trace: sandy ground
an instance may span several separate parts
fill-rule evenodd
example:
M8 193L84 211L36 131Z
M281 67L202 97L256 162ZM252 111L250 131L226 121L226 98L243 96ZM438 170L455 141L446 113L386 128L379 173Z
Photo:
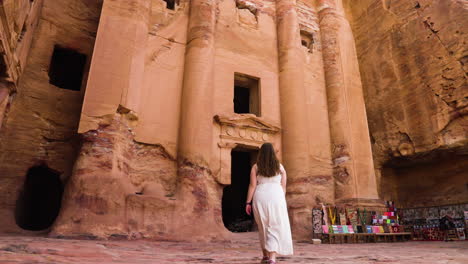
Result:
M121 263L134 264L146 263L164 264L187 263L194 264L198 263L249 264L260 263L260 253L258 249L257 233L246 233L242 234L235 234L231 242L203 243L146 241L100 241L57 239L38 237L12 236L0 236L0 264L21 263L27 264L52 263L72 263L89 264ZM468 241L459 241L455 242L412 242L364 244L313 245L309 243L295 242L295 254L291 256L280 257L277 263L325 263L329 264L350 263L403 263L407 264L420 263L468 263Z

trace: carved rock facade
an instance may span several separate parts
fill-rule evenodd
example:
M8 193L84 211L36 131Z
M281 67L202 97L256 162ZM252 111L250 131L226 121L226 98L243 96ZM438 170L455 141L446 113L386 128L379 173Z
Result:
M23 216L29 209L26 182L35 177L35 167L46 168L48 176L63 182L64 190L50 189L45 180L39 186L49 193L63 193L62 205L52 227L35 229L57 237L192 239L229 239L223 218L223 192L243 175L234 175L234 168L253 165L257 149L265 142L273 142L288 173L288 205L294 236L308 239L312 231L311 209L321 203L369 207L382 206L382 198L395 200L407 206L440 203L437 199L426 199L422 204L410 197L415 191L430 197L429 191L418 181L403 182L404 177L421 178L428 171L438 171L427 182L438 181L446 167L449 171L442 196L461 201L468 190L451 191L461 180L467 160L461 155L466 147L465 101L466 97L465 52L460 44L464 33L460 25L467 10L456 1L420 1L413 7L395 1L299 0L127 0L50 0L20 1L6 0L1 3L0 118L0 232L28 232L22 226L31 226ZM454 16L437 27L436 19L445 19L440 10L450 10ZM246 164L234 163L234 154L251 155ZM452 152L459 162L454 166L445 155ZM413 32L430 40L432 44L413 38ZM442 25L457 33L447 36ZM421 93L432 100L413 99ZM62 68L71 69L64 80ZM434 55L426 59L421 50ZM429 161L432 167L424 167L424 161ZM430 115L419 115L419 108Z

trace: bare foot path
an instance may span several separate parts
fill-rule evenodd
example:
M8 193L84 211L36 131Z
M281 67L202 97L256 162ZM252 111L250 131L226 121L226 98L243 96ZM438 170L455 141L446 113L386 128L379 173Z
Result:
M200 264L204 263L243 264L258 264L260 260L257 237L257 233L245 233L243 234L234 234L232 242L204 243L168 242L150 241L102 241L55 239L40 237L10 236L0 236L0 264L7 264L77 263L84 264L100 264L115 263L138 264L176 264L181 263ZM408 264L425 263L429 264L468 263L468 240L458 242L415 242L366 244L314 245L307 243L295 242L295 256L280 257L278 263L325 263L329 264L354 263L400 263Z

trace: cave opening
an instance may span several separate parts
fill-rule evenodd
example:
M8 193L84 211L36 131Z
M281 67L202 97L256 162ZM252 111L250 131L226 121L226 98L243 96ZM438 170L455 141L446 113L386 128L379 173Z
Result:
M42 165L34 166L29 169L26 175L23 187L16 203L15 214L15 220L17 225L23 229L34 231L45 230L52 226L60 211L62 197L64 189L59 173L51 169L46 165Z
M87 58L85 54L80 53L74 50L61 47L57 45L55 45L49 69L49 83L63 89L66 89L74 91L80 91L82 84L85 66Z
M238 114L246 113L250 113L249 100L250 102L250 93L249 89L241 86L235 86L234 95L234 109L235 113L240 113Z
M240 114L250 113L260 117L260 80L259 78L239 73L235 73L234 78L234 96L233 100L234 108L234 112Z
M306 47L309 53L312 53L314 41L314 37L313 33L307 31L301 30L300 33L301 38L301 42L302 46Z
M256 150L235 148L231 152L231 185L224 187L222 201L222 215L224 224L227 229L232 232L248 232L253 231L254 227L253 215L250 216L245 213L245 205L250 179L250 173L251 167L255 162L258 151Z
M0 56L0 78L4 78L8 76L8 68L5 60L3 56Z
M176 4L179 4L175 2L177 1L175 0L164 0L166 3L166 8L171 10L175 10Z

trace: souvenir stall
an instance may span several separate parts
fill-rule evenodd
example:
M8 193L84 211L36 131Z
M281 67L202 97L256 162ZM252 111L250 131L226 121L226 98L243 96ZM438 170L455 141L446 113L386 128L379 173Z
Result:
M387 201L385 208L364 209L358 208L344 208L333 206L323 205L319 208L312 209L313 231L313 238L320 239L325 242L332 243L388 242L415 240L422 241L465 240L468 224L468 204L453 205L436 207L416 208L397 209L392 201Z
M328 206L324 205L320 208L316 208L312 210L313 217L313 226L314 238L318 238L330 243L346 243L375 242L384 241L388 242L401 241L411 239L412 233L406 232L400 224L398 213L392 201L388 201L386 208L376 208L371 210L358 208L342 208L334 206Z
M405 208L399 211L401 218L401 222L405 225L407 230L413 232L415 240L424 241L465 240L468 226L468 204L458 204L456 205L451 205L435 207Z

